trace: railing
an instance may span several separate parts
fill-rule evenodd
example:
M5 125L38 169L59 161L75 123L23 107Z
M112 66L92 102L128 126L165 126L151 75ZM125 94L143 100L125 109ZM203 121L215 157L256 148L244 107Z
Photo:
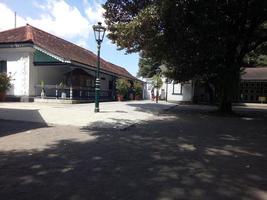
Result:
M36 85L35 88L35 94L37 97L41 97L41 93L43 88L45 93L45 98L51 98L64 99L83 100L90 100L94 101L95 97L95 88L91 87L65 87L63 88L56 85L46 85L43 87L40 85ZM109 90L100 90L100 100L103 101L113 100L114 95L113 91Z

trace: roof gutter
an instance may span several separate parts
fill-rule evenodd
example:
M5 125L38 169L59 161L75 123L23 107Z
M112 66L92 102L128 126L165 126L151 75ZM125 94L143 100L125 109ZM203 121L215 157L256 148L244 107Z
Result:
M0 48L15 48L28 47L32 47L34 46L32 42L19 42L17 43L2 43L0 44Z

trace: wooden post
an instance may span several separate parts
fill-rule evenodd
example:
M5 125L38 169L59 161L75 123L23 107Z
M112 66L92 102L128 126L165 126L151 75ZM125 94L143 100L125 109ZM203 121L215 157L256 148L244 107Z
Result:
M72 101L73 97L73 89L71 85L70 87L70 98Z
M58 97L58 88L56 84L56 100Z

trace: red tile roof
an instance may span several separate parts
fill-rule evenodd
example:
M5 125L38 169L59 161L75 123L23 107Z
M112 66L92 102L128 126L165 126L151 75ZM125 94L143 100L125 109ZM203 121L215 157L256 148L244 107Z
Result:
M88 50L74 44L58 37L27 24L26 26L21 27L1 32L0 33L0 44L21 43L25 43L29 42L47 51L48 52L65 59L66 60L72 61L87 65L95 68L97 57L95 54ZM135 79L127 70L122 67L113 64L101 59L101 69L106 71L111 72L120 76L126 77L131 79Z
M245 68L243 73L241 77L242 80L267 80L267 67L257 67L255 68Z

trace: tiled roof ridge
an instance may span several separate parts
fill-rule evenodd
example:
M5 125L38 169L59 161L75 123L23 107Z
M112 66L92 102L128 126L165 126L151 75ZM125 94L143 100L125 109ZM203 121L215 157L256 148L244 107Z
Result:
M60 36L57 36L43 30L29 24L26 25L32 29L34 29L49 35L52 37L54 37L60 40L75 46L83 50L84 51L85 51L95 56L95 54L91 51L80 46L72 42L71 42L59 37Z
M32 41L34 44L34 35L30 25L28 24L26 24L25 29L26 27L25 36L28 41Z

